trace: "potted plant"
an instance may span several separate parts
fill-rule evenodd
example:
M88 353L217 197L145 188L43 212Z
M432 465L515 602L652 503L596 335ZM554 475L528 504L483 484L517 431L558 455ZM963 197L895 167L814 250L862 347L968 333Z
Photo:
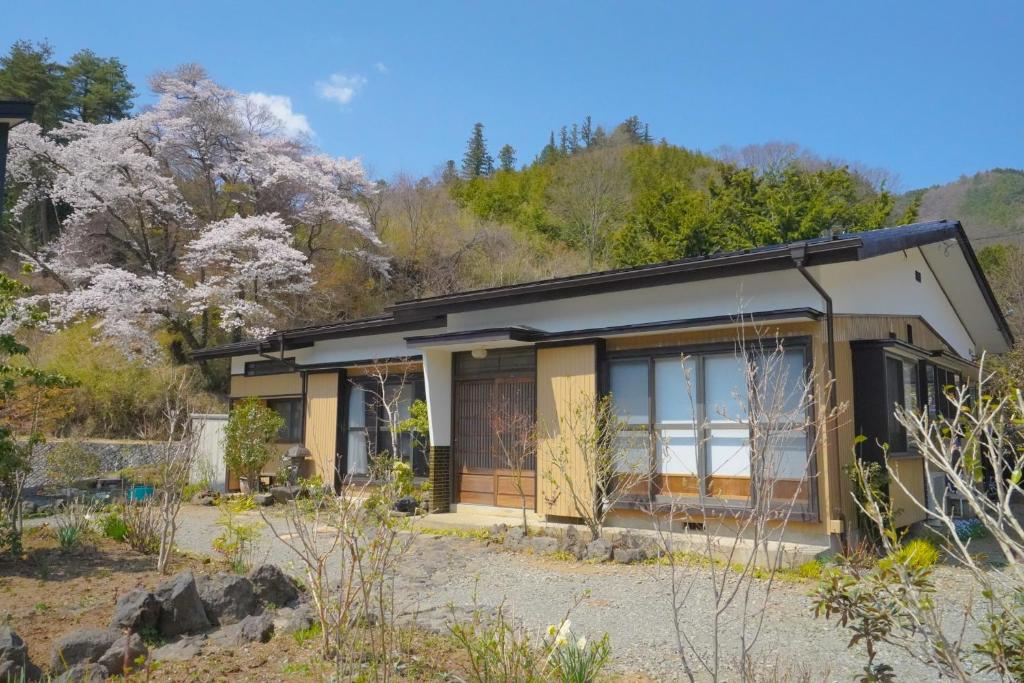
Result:
M238 475L243 493L257 492L259 488L259 476L262 469L275 453L273 445L276 441L280 430L284 425L284 419L275 411L258 398L251 397L238 402L231 410L224 434L225 464Z

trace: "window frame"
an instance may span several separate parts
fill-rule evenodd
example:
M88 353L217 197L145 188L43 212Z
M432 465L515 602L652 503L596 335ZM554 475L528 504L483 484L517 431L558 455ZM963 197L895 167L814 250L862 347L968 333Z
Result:
M649 454L655 473L661 473L658 457L656 433L659 425L656 403L655 361L660 358L679 358L685 355L695 360L694 383L694 412L692 425L697 434L698 445L697 460L698 497L691 499L710 514L742 514L751 510L755 503L753 495L743 501L732 504L708 495L709 468L708 435L713 421L707 417L704 359L709 356L728 355L735 357L738 347L737 342L716 342L607 351L603 356L601 373L605 379L604 393L612 393L610 367L617 361L646 359L648 363L648 421L646 431L650 435ZM788 518L804 521L820 521L820 510L818 502L818 458L811 446L816 443L813 417L818 408L818 387L814 386L815 393L807 407L809 422L806 439L807 471L805 480L808 487L808 497L806 506L793 509ZM813 338L809 335L794 335L781 338L780 343L785 351L797 350L802 351L804 378L809 378L813 367ZM638 509L670 507L671 502L660 500L652 480L646 498L628 497L620 503L620 507ZM743 343L748 352L757 350L765 340L754 339ZM746 426L749 435L749 413L741 424Z
M371 446L376 451L380 443L382 434L387 434L386 419L381 415L383 409L379 404L376 408L376 428L372 430L372 440L370 426L366 424L366 396L379 388L379 382L370 376L350 376L343 379L344 385L343 416L343 431L339 443L339 450L344 449L339 475L343 480L349 478L359 481L366 480L370 474L349 474L349 460L348 437L351 431L362 431L366 436L366 443L368 463L371 456ZM404 384L412 388L412 402L419 400L426 400L425 393L424 374L420 372L404 374L404 381L400 378L390 379L385 383L385 387L398 387ZM364 416L364 423L362 427L352 428L349 420L351 409L351 392L353 387L361 387L364 392L363 410ZM427 448L425 444L417 445L412 442L409 463L413 468L415 477L424 477L424 474L415 474L417 459L423 464L427 464Z
M300 395L282 396L260 397L266 406L274 410L286 421L281 430L288 429L288 433L283 436L280 430L274 443L292 445L304 443L305 420L305 399ZM297 423L289 426L289 417L284 414L273 404L286 403L296 404L298 408L293 408L291 417L297 417ZM292 440L292 435L297 438Z

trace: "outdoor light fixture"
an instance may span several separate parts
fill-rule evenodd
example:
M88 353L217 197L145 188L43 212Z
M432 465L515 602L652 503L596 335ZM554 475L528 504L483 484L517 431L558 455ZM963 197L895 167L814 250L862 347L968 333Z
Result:
M0 218L2 220L5 203L6 162L8 149L8 135L11 128L19 124L30 120L34 109L34 103L26 101L0 100Z
M486 358L488 354L488 350L484 348L475 348L471 350L471 356L475 359L482 359Z

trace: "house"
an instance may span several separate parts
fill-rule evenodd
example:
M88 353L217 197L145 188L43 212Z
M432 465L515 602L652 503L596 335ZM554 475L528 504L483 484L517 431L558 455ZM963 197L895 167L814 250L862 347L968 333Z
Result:
M981 354L1007 351L1013 338L959 222L941 221L832 236L741 251L399 302L378 317L279 332L269 337L198 351L195 358L231 358L231 397L261 396L286 417L285 439L303 443L312 453L314 470L328 481L366 476L370 455L390 438L372 401L374 369L389 369L388 387L405 413L416 398L427 400L430 447L418 448L410 438L399 447L418 475L430 477L433 511L446 512L451 505L520 506L498 454L488 416L500 412L525 416L539 427L537 456L528 475L529 506L548 519L566 521L576 513L550 470L558 427L575 396L591 400L608 391L632 430L651 436L649 456L657 473L648 490L613 513L611 524L642 527L649 520L639 508L680 496L705 502L704 515L740 515L750 503L750 471L745 449L749 425L720 409L746 380L736 364L737 338L754 330L784 341L786 371L814 378L816 410L848 406L814 443L801 433L787 443L787 464L797 505L785 532L795 541L824 545L853 530L856 517L843 467L853 459L855 434L867 435L860 457L891 460L905 482L924 491L924 467L892 415L893 404L941 412L941 387L969 379ZM924 518L893 491L903 525ZM685 401L682 356L688 364L695 400ZM888 456L876 444L891 444Z

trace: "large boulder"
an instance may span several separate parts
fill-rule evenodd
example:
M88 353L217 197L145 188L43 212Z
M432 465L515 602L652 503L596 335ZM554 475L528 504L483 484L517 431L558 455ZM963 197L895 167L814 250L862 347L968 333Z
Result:
M148 655L148 649L138 634L132 633L120 637L99 659L97 663L105 667L110 675L122 675L128 670L136 670L140 668L138 660Z
M247 578L233 574L223 572L213 575L201 575L196 578L196 585L208 619L213 625L227 625L238 622L256 612L258 608L256 596L252 582Z
M160 601L151 593L141 588L137 588L119 597L115 609L114 616L110 624L111 628L122 630L126 629L136 632L154 629L158 626L160 614Z
M161 609L159 621L159 630L162 635L169 638L183 634L199 632L209 629L211 625L198 592L193 574L190 570L186 570L159 585L154 594L159 602Z
M52 679L53 683L101 683L106 680L108 674L107 670L104 666L97 663L84 663L75 666L66 671L56 678Z
M55 642L52 652L50 666L53 673L62 673L81 664L94 663L108 651L121 635L118 631L110 629L84 628L63 635Z
M38 677L38 670L29 660L27 646L21 637L9 627L10 626L0 626L0 681L10 681L24 679L32 680Z
M252 571L248 577L252 584L257 598L262 604L277 607L289 606L299 600L299 591L296 583L275 565L271 564L264 564Z

